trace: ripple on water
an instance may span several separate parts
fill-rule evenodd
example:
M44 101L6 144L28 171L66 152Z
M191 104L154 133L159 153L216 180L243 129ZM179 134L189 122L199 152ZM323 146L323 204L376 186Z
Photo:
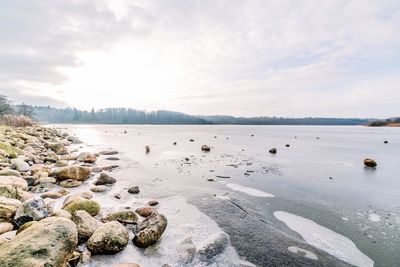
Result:
M374 265L374 261L360 251L352 241L346 237L339 234L310 220L300 216L283 211L275 211L274 216L279 220L285 223L288 227L302 236L306 242L334 256L343 261L356 266L365 267L371 267Z

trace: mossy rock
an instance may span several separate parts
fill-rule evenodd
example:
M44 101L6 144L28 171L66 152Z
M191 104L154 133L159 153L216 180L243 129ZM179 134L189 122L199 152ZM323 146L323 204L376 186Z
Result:
M3 142L0 142L0 149L4 150L7 153L10 158L15 158L19 155L21 155L23 154L21 150L17 148Z
M100 210L100 206L96 201L92 200L83 199L80 201L74 201L65 207L64 210L65 210L72 214L76 211L81 210L83 210L90 214L92 216L94 216L98 214Z
M125 210L123 211L118 211L107 215L101 220L104 222L116 221L124 223L128 223L132 224L137 222L138 221L138 217L135 212L131 211L127 211Z

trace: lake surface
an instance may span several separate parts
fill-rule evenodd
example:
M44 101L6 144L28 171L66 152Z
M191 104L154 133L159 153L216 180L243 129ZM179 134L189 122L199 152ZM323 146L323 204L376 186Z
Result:
M199 244L210 235L223 231L228 234L232 245L209 266L252 266L238 259L262 266L400 266L400 128L379 128L336 126L184 126L115 125L53 125L79 137L86 145L80 149L96 152L106 149L119 150L119 161L110 163L121 166L113 174L118 180L117 184L105 193L95 195L108 210L126 205L137 205L153 198L160 200L160 211L165 213L169 221L167 230L155 251L141 251L130 244L125 251L114 256L94 256L92 266L104 266L129 260L145 266L159 266L165 263L175 266L182 266L177 259L175 245L189 235ZM362 163L365 158L374 158L379 166L375 169L365 168ZM126 187L138 185L141 191L137 197L126 194ZM205 144L211 147L211 152L202 152L200 148ZM123 194L119 201L112 197L117 193ZM146 154L144 148L147 144L151 147L150 153ZM268 153L271 148L277 148L277 154ZM100 159L98 164L107 164L106 159ZM194 262L191 266L202 264Z

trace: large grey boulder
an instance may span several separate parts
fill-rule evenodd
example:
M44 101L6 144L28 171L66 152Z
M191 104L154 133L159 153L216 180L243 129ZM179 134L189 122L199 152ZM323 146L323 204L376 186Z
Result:
M92 253L97 254L113 254L121 251L127 246L129 238L129 234L127 229L123 225L116 221L112 221L104 224L97 229L89 239L87 243L87 247Z

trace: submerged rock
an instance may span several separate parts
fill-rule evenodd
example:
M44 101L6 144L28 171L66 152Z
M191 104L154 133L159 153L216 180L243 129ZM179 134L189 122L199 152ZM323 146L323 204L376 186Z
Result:
M26 201L18 208L14 217L14 224L19 227L27 222L32 221L38 221L43 219L49 216L49 208L43 200L44 199L33 199Z
M113 254L119 252L125 248L128 244L129 234L127 229L121 224L118 222L114 221L110 222L104 224L96 229L96 230L93 234L89 239L87 243L87 247L92 253L97 254Z
M107 187L104 185L95 185L97 186L93 186L89 189L93 192L98 193L103 192L107 190Z
M92 235L95 231L96 229L102 225L102 223L94 218L84 210L78 210L72 214L72 220L75 224L77 228L78 234L78 238L80 242L84 242L88 240Z
M198 250L199 259L205 262L210 262L211 259L220 254L223 253L227 246L230 244L228 235L223 232L221 232L212 236L211 236L203 242L200 246Z
M52 217L44 219L37 223L29 227L29 229L22 232L6 243L1 246L0 253L0 266L12 266L25 267L42 266L61 267L65 266L67 260L73 252L77 243L77 231L74 223L69 219L58 217Z
M114 155L118 154L118 151L108 150L104 151L99 152L100 155Z
M373 168L377 166L376 160L375 162L373 159L368 159L368 158L364 160L364 164L365 166Z
M112 184L116 183L116 179L107 174L103 172L99 175L101 176L94 182L94 185L101 185Z
M123 210L125 211L118 211L107 215L101 220L104 222L117 221L123 223L135 224L138 220L138 218L134 211L129 211Z
M77 159L78 161L86 163L95 163L97 159L97 158L94 154L85 152L81 152L83 153L80 153Z
M138 223L133 242L135 245L141 248L145 248L154 244L160 239L165 230L167 226L167 220L165 216L157 213L153 213L150 217L146 218L143 222Z
M79 181L83 181L87 179L91 173L91 169L87 167L77 166L66 166L68 167L63 167L59 169L55 170L54 175L59 179L65 180L67 179L71 179Z
M77 211L80 210L84 210L92 216L94 216L98 214L100 210L100 206L97 202L93 200L82 199L79 201L74 201L65 207L64 209L72 214Z

